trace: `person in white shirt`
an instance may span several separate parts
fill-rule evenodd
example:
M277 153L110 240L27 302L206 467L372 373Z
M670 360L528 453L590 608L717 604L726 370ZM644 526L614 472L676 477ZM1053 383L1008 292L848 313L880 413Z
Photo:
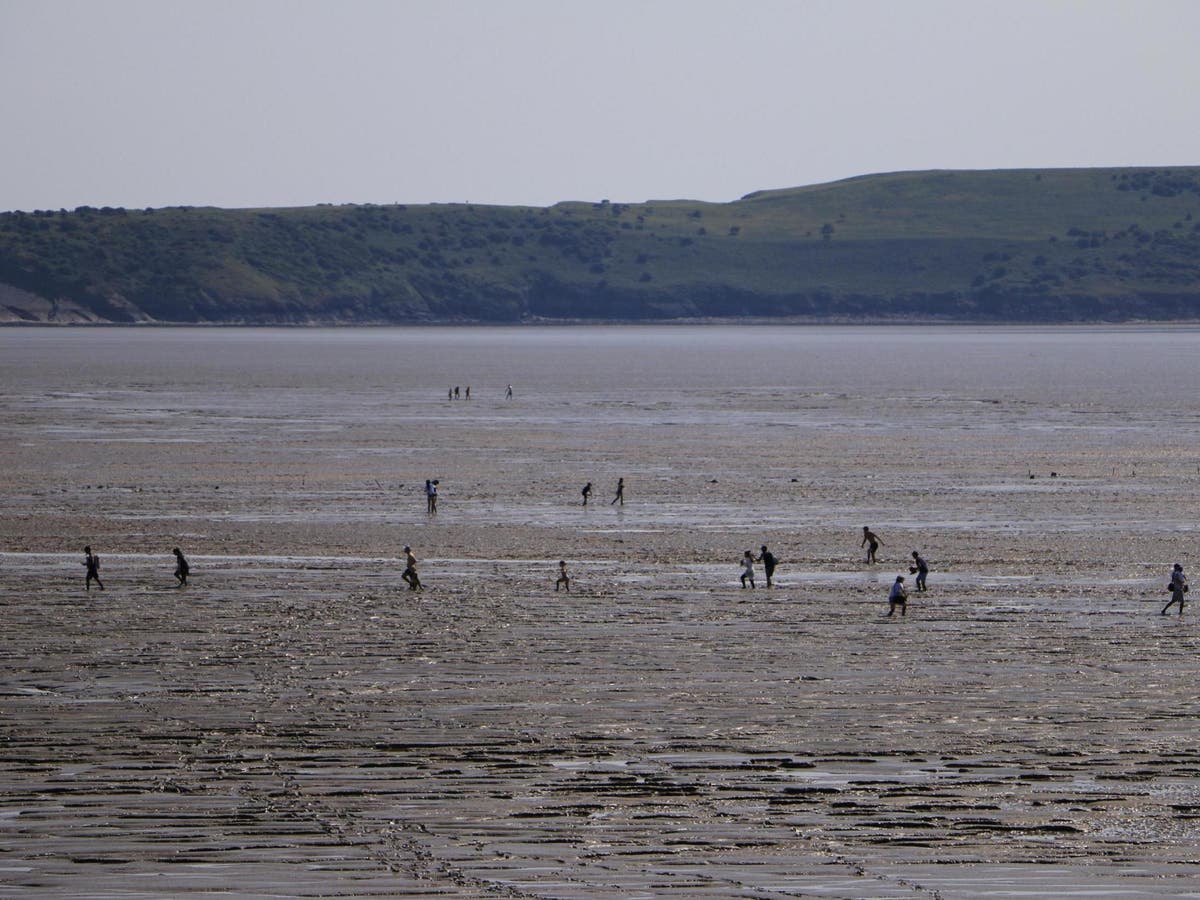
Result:
M740 579L742 588L746 588L748 580L750 589L755 587L754 564L754 557L750 550L746 550L742 558L741 562L743 569Z

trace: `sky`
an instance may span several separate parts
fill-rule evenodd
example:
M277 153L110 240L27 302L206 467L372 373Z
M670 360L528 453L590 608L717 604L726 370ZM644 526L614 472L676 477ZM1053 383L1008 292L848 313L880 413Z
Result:
M0 210L172 206L269 207L317 204L458 202L543 206L566 200L629 202L680 198L726 202L756 190L816 184L859 175L903 170L1200 165L1195 91L1200 85L1200 1L1185 0L0 0Z

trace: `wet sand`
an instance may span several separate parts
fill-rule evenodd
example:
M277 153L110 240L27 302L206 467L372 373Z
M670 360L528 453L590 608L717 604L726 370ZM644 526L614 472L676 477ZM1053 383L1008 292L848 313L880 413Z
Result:
M1197 632L1192 615L1160 617L1169 565L1193 549L1198 423L1145 406L1063 392L1046 400L974 389L865 391L785 390L750 383L670 386L638 399L603 385L556 387L525 376L513 401L476 383L472 403L446 404L444 390L404 390L317 374L236 380L149 372L140 384L102 360L79 372L30 373L2 398L0 607L4 614L0 778L0 897L165 897L221 893L242 897L765 897L1200 896L1200 748L1195 740ZM887 587L915 548L934 570L904 619L885 619ZM737 558L766 542L781 560L775 589L740 590ZM427 590L412 594L399 579L402 545L413 545ZM83 591L83 544L100 553L106 591ZM863 565L857 540L866 523L884 540L876 567ZM425 515L422 478L442 478L439 515ZM192 561L190 585L173 588L173 545ZM557 560L569 560L574 591L554 592ZM609 506L618 475L627 479L626 507ZM597 487L587 509L577 503L583 480Z

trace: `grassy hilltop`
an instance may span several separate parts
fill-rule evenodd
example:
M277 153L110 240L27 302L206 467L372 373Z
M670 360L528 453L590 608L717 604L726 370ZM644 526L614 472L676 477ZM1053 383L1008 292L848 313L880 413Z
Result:
M897 172L822 185L753 193L735 202L562 203L546 208L451 205L365 205L247 210L204 208L59 210L0 214L0 321L231 323L375 323L447 320L509 322L537 319L653 319L703 317L800 317L849 320L1104 321L1200 318L1200 168Z

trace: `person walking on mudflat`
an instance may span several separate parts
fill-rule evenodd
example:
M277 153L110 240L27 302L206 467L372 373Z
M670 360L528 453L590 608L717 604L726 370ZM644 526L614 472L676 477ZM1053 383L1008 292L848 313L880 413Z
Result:
M411 591L415 591L423 589L416 569L417 561L409 546L404 547L406 567L402 574L402 579L408 584Z
M559 591L560 585L565 587L566 592L570 592L570 578L567 569L567 565L565 560L559 562L559 574L555 584L555 592Z
M912 556L914 561L912 566L910 566L910 574L916 574L916 587L917 591L926 591L926 579L929 571L927 562L920 556L918 551L914 550Z
M1171 599L1162 610L1160 614L1165 616L1172 605L1178 603L1179 609L1179 616L1183 614L1185 604L1184 595L1189 589L1187 581L1181 564L1176 563L1173 568L1168 589L1171 593Z
M99 575L100 561L98 555L93 555L92 548L90 546L85 546L85 560L83 564L86 568L85 589L90 592L90 585L93 580L96 582L100 590L105 590Z
M610 504L611 505L617 504L619 502L623 507L624 501L624 481L623 477L620 477L616 488L616 492L614 497Z
M773 586L772 580L775 569L777 565L777 559L768 549L767 545L762 545L757 561L762 562L766 579L766 586L769 588Z
M897 576L890 590L888 600L889 606L887 617L891 617L896 608L900 609L901 615L906 616L906 606L908 596L904 576Z
M748 550L744 553L741 562L743 569L740 579L742 588L747 588L747 580L751 589L755 588L754 561L755 561L752 552Z
M582 499L582 505L586 506L592 492L592 484L589 480L584 486L581 491Z
M882 541L872 532L868 526L863 526L863 537L859 547L867 547L865 562L874 564L876 561L876 552L878 547L882 545Z
M190 567L188 562L179 548L175 547L172 552L176 559L176 567L173 576L177 579L179 587L186 586L188 576L190 571Z

